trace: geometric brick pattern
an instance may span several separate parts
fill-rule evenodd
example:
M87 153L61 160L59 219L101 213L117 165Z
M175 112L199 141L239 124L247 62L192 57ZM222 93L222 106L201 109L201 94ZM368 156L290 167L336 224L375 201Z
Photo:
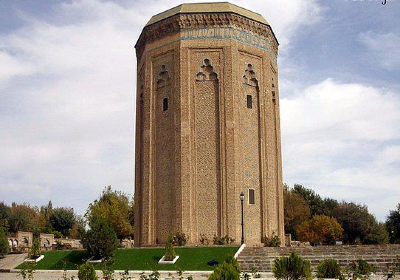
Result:
M229 9L235 5L225 3L209 3L204 4L182 4L187 6L156 15L143 30L136 45L137 59L137 93L135 181L135 246L152 246L165 243L168 233L181 232L187 234L189 244L200 244L200 235L206 235L210 240L215 235L233 237L239 244L241 237L241 216L239 194L244 191L246 198L244 207L245 223L245 241L249 244L260 244L262 237L277 234L284 240L283 217L283 195L280 141L278 77L276 60L278 44L270 26L255 13L236 7L232 13ZM255 203L248 204L248 194L250 189L254 190ZM248 108L248 95L251 96L251 108ZM182 13L178 11L197 11ZM272 91L276 94L273 100Z

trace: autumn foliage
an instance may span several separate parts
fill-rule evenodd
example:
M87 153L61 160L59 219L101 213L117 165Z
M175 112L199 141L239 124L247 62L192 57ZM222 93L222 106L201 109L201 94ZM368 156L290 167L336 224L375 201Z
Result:
M298 227L297 231L298 239L301 241L308 241L312 244L334 244L334 242L341 239L343 233L343 229L335 218L322 215L316 215L311 219L304 222Z

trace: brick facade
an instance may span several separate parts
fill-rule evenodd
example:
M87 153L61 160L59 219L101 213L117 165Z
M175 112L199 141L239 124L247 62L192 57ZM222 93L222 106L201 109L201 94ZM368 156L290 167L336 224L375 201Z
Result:
M140 246L150 246L165 243L168 233L183 232L189 237L189 244L198 244L202 233L212 240L214 235L222 236L228 235L240 243L241 231L240 223L241 219L239 194L244 191L245 241L249 244L259 244L263 236L279 235L284 241L282 172L281 163L277 58L278 43L269 25L258 20L260 15L250 12L227 3L208 3L213 10L190 12L190 8L199 4L183 4L185 11L163 17L161 13L145 27L136 45L138 63L137 68L136 164L135 189L135 245ZM255 204L249 204L249 189L254 190Z

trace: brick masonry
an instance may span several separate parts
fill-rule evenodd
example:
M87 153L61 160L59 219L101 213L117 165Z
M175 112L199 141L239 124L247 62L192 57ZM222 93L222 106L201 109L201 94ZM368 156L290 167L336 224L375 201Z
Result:
M202 233L212 240L214 235L222 236L229 235L239 242L241 235L240 193L244 191L246 198L244 205L245 221L245 241L249 244L260 244L263 236L279 235L284 241L283 216L283 198L280 136L278 75L276 62L278 43L269 25L224 9L208 13L199 11L185 14L180 13L164 18L145 27L136 45L137 59L136 141L135 212L135 246L151 246L165 243L168 233L184 232L189 238L189 244L198 244ZM249 189L253 189L255 194L255 204L249 204L248 195ZM251 99L251 109L247 106L249 95ZM219 7L225 3L218 3Z

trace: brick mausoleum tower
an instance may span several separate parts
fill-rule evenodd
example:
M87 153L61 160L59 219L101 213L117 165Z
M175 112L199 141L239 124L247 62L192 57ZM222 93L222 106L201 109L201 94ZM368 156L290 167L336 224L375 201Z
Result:
M226 2L212 3L183 4L152 17L143 30L136 44L137 62L136 143L135 212L135 242L138 247L164 244L169 233L181 232L187 235L189 244L198 244L202 233L212 242L213 235L234 237L238 244L241 239L241 205L239 196L242 191L245 195L244 207L245 239L246 244L260 244L263 236L278 235L284 241L283 199L277 58L278 43L269 24L261 15Z

